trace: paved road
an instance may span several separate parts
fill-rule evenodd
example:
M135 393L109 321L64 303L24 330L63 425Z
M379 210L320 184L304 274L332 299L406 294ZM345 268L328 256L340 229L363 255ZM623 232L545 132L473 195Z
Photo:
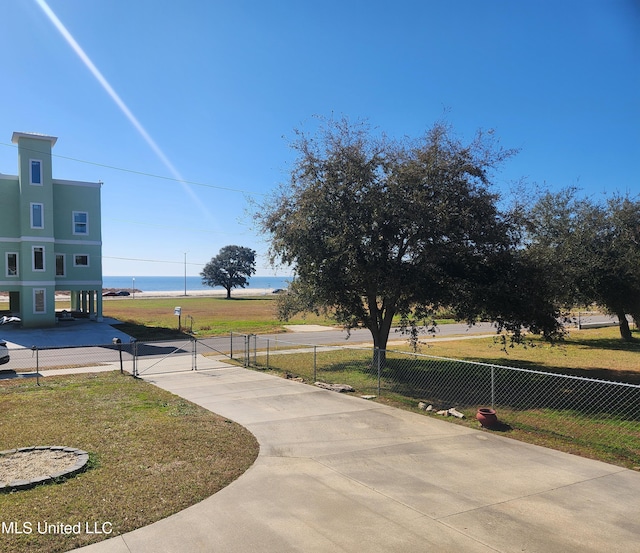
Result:
M272 343L314 345L338 345L371 344L372 340L370 331L366 329L354 329L348 334L345 330L327 328L327 330L308 332L304 331L273 334L262 334L258 336L259 342L263 344L268 340ZM465 324L450 324L438 326L435 334L422 333L421 338L456 336L487 335L495 333L495 328L489 323L480 323L471 327ZM207 338L199 340L204 346L221 351L228 352L230 345L229 336L219 338ZM398 330L393 328L388 339L392 341L403 341L408 338ZM237 342L239 348L243 347L243 335L237 334L237 339L234 339L234 349Z
M32 370L37 366L42 369L70 364L94 364L115 362L119 360L118 348L110 343L113 337L119 337L122 341L123 360L125 364L131 362L129 337L106 323L98 323L87 321L76 321L72 326L50 329L30 330L11 327L0 327L0 337L6 339L11 350L11 362L2 368L20 371ZM371 333L365 329L354 329L349 335L344 330L327 328L326 330L311 332L305 331L258 335L258 348L265 348L268 342L272 348L287 344L320 345L371 345ZM465 324L450 324L438 326L435 334L422 333L421 339L443 338L455 336L495 335L495 329L491 323L479 323L470 327ZM193 345L186 339L152 344L140 344L138 354L146 358L152 357L161 358L170 355L191 355ZM239 352L244 350L244 336L236 333L232 343L229 336L199 339L197 347L200 354L215 351L226 354L232 350ZM615 319L601 315L582 315L581 323L610 323ZM392 328L390 343L406 341L406 336ZM37 354L29 348L33 344L48 349L41 349ZM62 349L54 349L58 346L73 346ZM100 347L93 344L105 344Z

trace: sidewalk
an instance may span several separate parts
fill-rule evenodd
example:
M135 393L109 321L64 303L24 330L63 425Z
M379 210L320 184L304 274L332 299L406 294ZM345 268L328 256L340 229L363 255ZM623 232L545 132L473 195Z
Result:
M566 553L577 552L640 552L640 474L626 469L511 440L489 432L475 430L375 403L221 363L209 363L210 370L146 376L146 380L246 426L257 438L262 449L254 465L235 482L209 498L185 510L149 526L79 550L90 553L235 552L449 552L466 553L513 552Z

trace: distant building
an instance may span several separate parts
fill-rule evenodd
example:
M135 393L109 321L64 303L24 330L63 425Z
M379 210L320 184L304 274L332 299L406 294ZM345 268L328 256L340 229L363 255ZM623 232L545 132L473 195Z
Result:
M52 178L52 149L58 138L32 133L13 132L12 140L18 147L18 176L0 174L0 292L9 292L9 313L20 317L24 327L46 327L56 324L55 298L56 292L69 291L71 300L71 311L80 316L102 321L101 183L62 180ZM0 310L5 309L6 303L0 303Z

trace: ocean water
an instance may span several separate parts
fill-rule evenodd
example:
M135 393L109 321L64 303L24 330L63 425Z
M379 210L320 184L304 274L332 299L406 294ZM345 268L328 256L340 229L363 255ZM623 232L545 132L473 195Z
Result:
M137 277L115 276L103 276L103 288L130 289L134 287L138 290L145 292L160 291L185 291L185 276L179 276L175 277L169 276L143 276ZM254 276L249 279L249 284L246 289L270 289L287 288L288 284L292 279L292 276L278 277ZM212 288L202 284L202 280L200 276L186 276L186 283L187 291L206 290L223 290L222 286Z

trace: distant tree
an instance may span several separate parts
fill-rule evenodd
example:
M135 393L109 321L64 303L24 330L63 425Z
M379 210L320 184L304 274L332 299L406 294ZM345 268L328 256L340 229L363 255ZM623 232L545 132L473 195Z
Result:
M440 306L452 307L460 319L471 321L481 315L491 316L501 326L519 331L524 324L550 334L557 331L557 321L544 302L544 322L535 326L526 300L515 304L525 310L516 314L514 304L507 301L517 287L505 277L516 273L527 280L529 274L516 254L517 226L509 213L503 213L497 208L498 197L489 190L492 171L515 152L498 147L492 133L480 133L468 144L460 144L447 125L435 124L420 141L399 143L371 137L366 124L351 125L346 119L328 122L315 137L299 133L293 146L299 155L289 183L263 205L257 215L261 228L271 236L271 258L292 266L296 277L282 303L281 313L287 317L298 311L330 311L347 329L362 325L370 330L375 348L385 349L394 317L399 316L404 326L413 328ZM535 294L534 285L520 288Z
M543 270L548 293L556 302L567 306L597 303L619 318L621 338L626 341L633 339L626 316L630 314L638 325L640 318L640 200L616 195L601 203L588 198L579 198L576 189L567 189L557 192L544 194L535 204L528 217L529 238L528 255Z
M248 282L247 278L255 273L255 258L256 252L250 248L232 245L221 248L219 253L206 264L201 274L203 284L210 286L221 286L227 290L227 299L231 299L231 290L234 288L243 288L247 286Z

